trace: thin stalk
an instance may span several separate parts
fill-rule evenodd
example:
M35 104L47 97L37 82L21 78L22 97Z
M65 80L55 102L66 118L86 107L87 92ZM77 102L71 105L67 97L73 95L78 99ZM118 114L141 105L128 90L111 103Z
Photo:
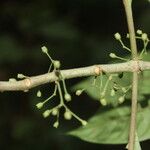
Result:
M136 41L135 33L134 24L132 12L131 0L123 0L124 5L127 19L129 33L130 41L131 51L133 60L138 60L137 48Z
M136 72L133 73L132 84L132 98L131 113L130 125L129 136L129 141L128 150L134 150L135 140L136 127L136 123L137 107L137 101L138 89L137 91L138 87L138 73Z
M133 71L132 86L132 98L131 111L131 115L130 126L129 135L128 150L134 150L135 141L136 125L137 106L137 102L138 88L138 71L137 69L134 73ZM135 32L134 25L133 17L132 12L131 0L123 0L124 5L126 13L127 20L129 33L130 41L131 51L132 55L132 59L136 61L138 61L137 47L136 42Z

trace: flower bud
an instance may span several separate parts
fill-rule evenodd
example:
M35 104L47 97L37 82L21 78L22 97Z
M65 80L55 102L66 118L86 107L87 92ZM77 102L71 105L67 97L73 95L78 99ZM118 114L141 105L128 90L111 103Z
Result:
M138 28L137 33L137 34L141 35L142 34L142 30L139 30Z
M111 96L115 96L115 91L116 90L112 89L110 94Z
M83 90L77 90L76 93L77 96L80 96L82 94Z
M143 39L141 40L145 40L144 41L148 39L148 37L146 33L143 33L141 37Z
M47 47L43 46L44 47L41 47L43 53L48 53L48 51Z
M57 120L53 125L53 127L58 128L59 124L59 122Z
M120 96L118 100L120 104L124 102L125 98L125 96Z
M87 121L84 120L81 122L83 126L86 126L87 125Z
M107 104L107 102L105 98L104 98L100 100L100 103L104 106L108 105Z
M43 107L44 103L40 102L36 104L36 106L39 110L40 109Z
M128 39L130 36L128 32L126 36Z
M46 110L43 114L44 119L45 118L49 116L51 112L50 110Z
M108 55L112 58L116 58L117 57L115 53L111 53Z
M127 91L125 87L122 87L122 88L123 93L127 93L125 92Z
M52 111L52 115L55 116L58 114L58 109L57 108L53 108Z
M71 120L72 116L72 114L68 111L67 110L64 114L64 118L67 120Z
M37 96L37 97L41 97L42 95L41 91L39 90L38 89Z
M17 77L18 79L22 79L27 77L26 76L22 74L18 74Z
M67 93L64 95L65 100L69 102L70 100L71 102L71 95Z
M119 33L115 33L114 36L116 40L121 40L121 35Z
M54 68L59 69L61 65L60 61L56 60L53 61Z

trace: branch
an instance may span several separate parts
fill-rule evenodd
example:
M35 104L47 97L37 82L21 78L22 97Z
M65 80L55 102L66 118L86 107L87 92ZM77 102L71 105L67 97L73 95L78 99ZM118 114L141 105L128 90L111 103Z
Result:
M74 69L62 70L61 71L62 76L66 79L81 77L92 76L97 75L96 69L99 68L99 70L108 73L127 72L141 71L146 70L150 70L150 62L142 61L129 61L129 62L113 64L109 64L95 65L87 67L78 68ZM52 73L48 73L41 75L30 77L27 78L23 80L11 82L9 81L0 81L0 90L1 92L6 91L28 91L28 90L37 86L45 84L51 82L57 81L58 79L58 78L55 74L55 72L50 72Z

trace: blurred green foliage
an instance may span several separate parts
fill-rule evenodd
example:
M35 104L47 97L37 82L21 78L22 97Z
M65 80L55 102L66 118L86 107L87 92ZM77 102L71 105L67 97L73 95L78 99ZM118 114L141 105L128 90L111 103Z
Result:
M16 77L18 72L27 75L35 75L47 72L49 62L46 57L41 54L40 47L44 45L48 47L53 58L59 59L62 63L62 68L69 68L90 65L94 63L108 63L108 54L113 51L119 54L126 55L125 52L120 51L121 48L113 38L113 33L118 32L126 36L127 29L125 16L122 1L118 0L104 1L106 0L67 0L63 1L59 0L29 0L1 0L0 5L0 80L7 80L11 77ZM114 146L90 144L71 137L65 136L64 134L67 130L80 126L75 120L71 122L62 121L62 126L57 130L53 129L52 126L53 119L44 120L35 108L35 105L38 100L35 95L37 89L33 89L28 93L17 92L13 93L8 92L0 94L0 149L10 150L27 149L25 150L36 149L54 149L58 150L95 149L120 149L120 146ZM133 2L136 27L144 30L145 32L150 33L149 24L150 26L149 13L150 7L146 1L141 0ZM95 102L93 103L85 94L79 98L74 97L75 100L71 103L70 107L76 112L84 118L90 117L98 109L99 104ZM42 89L46 97L50 91L51 87L45 85ZM71 86L80 80L73 80L66 83Z

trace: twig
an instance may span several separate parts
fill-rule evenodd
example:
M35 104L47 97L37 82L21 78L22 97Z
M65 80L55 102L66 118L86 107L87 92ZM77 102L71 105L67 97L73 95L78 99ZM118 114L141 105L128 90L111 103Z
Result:
M100 70L105 72L107 73L132 72L139 70L139 67L141 71L146 70L150 70L150 62L142 61L128 61L130 62L111 64L94 65L92 66L79 68L73 69L64 70L60 70L61 73L65 79L69 79L73 78L82 77L91 76L95 75L95 69L100 68ZM57 81L58 79L58 78L55 74L55 72L50 72L52 73L48 73L41 75L30 77L27 78L23 80L11 82L9 81L0 81L0 90L1 92L6 91L26 91L37 86L52 82Z

